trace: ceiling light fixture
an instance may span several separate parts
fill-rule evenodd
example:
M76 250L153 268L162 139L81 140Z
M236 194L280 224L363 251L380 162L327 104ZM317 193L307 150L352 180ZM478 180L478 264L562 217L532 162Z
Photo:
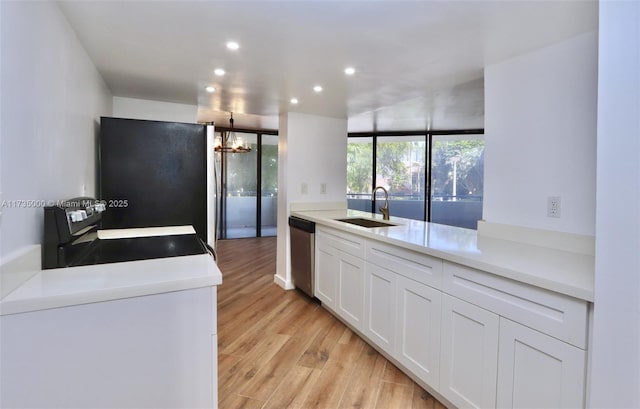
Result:
M215 92L215 88L212 86L208 86L205 88L208 93L211 93Z
M351 75L355 74L355 68L351 67L346 67L344 71L346 75Z
M225 70L221 68L218 68L214 69L214 74L218 76L224 76L225 74Z
M239 45L237 42L233 41L230 41L226 43L226 47L231 50L237 50L239 49Z
M322 92L323 89L322 86L318 85L315 85L313 88L314 92L318 93Z
M299 102L300 101L296 98L291 98L290 102L292 103L290 104L298 104Z
M231 111L230 124L230 129L226 131L222 131L220 135L215 137L214 142L214 148L215 152L245 153L251 152L251 149L247 143L243 141L241 137L237 136L234 130L234 123L233 114Z

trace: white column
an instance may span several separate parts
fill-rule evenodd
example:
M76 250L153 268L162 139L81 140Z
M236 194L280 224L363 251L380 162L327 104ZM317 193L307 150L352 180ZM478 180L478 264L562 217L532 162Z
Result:
M309 209L346 208L346 170L347 118L335 118L289 112L281 114L279 118L278 190L277 253L277 269L274 281L285 289L293 288L290 275L289 238L288 219L292 205ZM326 184L326 192L322 194L321 189L322 184ZM301 187L306 184L306 193Z
M598 88L596 252L595 297L589 380L590 392L588 407L596 408L640 407L640 303L640 160L640 37L640 1L602 1L599 5L599 71Z

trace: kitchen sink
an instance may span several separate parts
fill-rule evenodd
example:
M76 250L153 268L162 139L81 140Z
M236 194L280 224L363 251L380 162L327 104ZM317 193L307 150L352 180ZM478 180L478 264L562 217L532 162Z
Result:
M392 224L387 222L383 222L376 220L361 218L346 218L344 219L336 219L336 221L357 225L363 227L369 228L382 227L386 227L397 226L396 224Z

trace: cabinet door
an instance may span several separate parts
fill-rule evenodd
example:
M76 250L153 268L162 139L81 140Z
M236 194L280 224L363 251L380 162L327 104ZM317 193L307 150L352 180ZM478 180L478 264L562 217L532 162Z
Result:
M342 318L358 330L362 330L364 318L364 288L365 284L364 267L364 261L354 256L338 250L337 254L338 258L338 286L337 312Z
M437 389L439 380L441 322L441 307L442 293L428 286L398 275L397 279L398 297L398 338L397 359L411 371L431 386Z
M315 283L314 294L324 305L332 310L336 309L336 296L338 268L338 263L337 250L333 247L328 245L323 239L321 235L318 235L316 242L315 269Z
M571 408L584 407L585 381L585 351L517 323L500 317L500 339L498 373L497 404L502 408Z
M442 347L441 364L440 391L445 397L458 407L491 408L496 406L496 391L499 325L499 319L498 315L448 295L443 295Z
M396 326L396 274L390 271L370 263L366 263L365 268L366 275L365 294L365 322L363 330L364 334L373 342L382 348L387 352L393 355L394 351Z

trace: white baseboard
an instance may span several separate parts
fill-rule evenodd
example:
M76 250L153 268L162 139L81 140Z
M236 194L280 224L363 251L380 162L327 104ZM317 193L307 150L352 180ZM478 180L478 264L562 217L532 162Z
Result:
M2 299L35 275L41 270L41 245L30 245L22 248L6 256L2 256L2 262L0 265L0 300Z
M295 288L292 282L290 281L285 280L281 277L279 275L275 274L274 276L274 280L275 284L276 284L285 290L291 290Z
M536 246L549 248L593 256L595 255L595 237L570 233L538 229L513 225L509 225L482 221L478 221L478 236L482 236L528 244Z

